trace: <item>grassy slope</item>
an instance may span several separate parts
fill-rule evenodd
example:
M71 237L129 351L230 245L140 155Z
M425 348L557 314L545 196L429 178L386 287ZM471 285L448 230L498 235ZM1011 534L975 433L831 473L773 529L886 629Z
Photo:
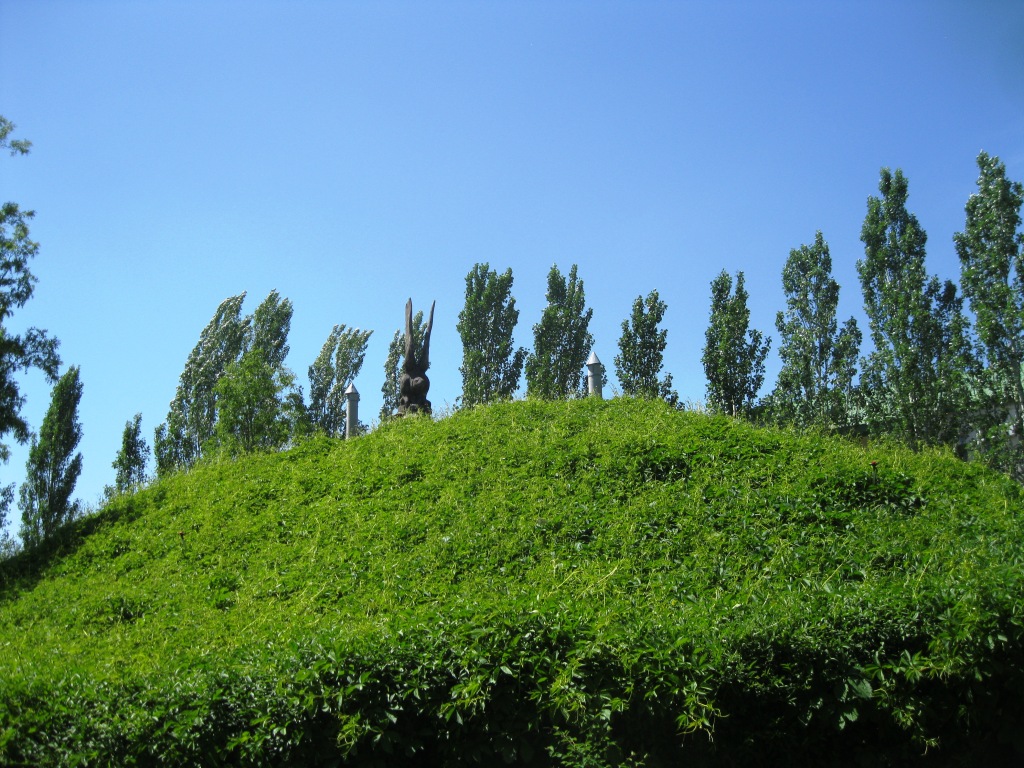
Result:
M1020 487L940 452L918 454L754 428L740 421L674 412L660 404L622 400L515 404L466 411L441 421L405 419L349 444L317 439L285 453L205 466L115 502L45 551L0 565L0 763L161 762L313 763L342 755L369 762L397 754L440 763L496 753L513 760L590 764L633 759L653 765L679 756L727 760L881 747L903 762L924 752L950 756L996 742L1020 705L1024 581Z

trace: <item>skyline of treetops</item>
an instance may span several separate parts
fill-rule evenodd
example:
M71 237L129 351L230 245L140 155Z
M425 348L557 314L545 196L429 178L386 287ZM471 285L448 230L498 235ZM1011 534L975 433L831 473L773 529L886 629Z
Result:
M1006 178L1005 164L983 152L978 157L978 189L967 199L964 228L953 236L962 269L959 283L926 273L926 234L909 208L909 181L900 170L881 169L877 196L869 196L861 237L865 255L857 263L860 286L838 286L824 232L792 250L780 274L787 306L776 315L776 337L751 326L744 272L724 269L711 283L703 362L707 385L703 403L683 403L662 360L674 333L698 331L680 327L656 287L634 299L630 316L624 319L610 368L619 382L612 394L662 398L680 407L696 407L768 423L891 436L913 447L942 444L1021 478L1024 452L1009 436L1024 431L1024 235L1021 231L1022 184ZM205 455L282 449L315 432L341 437L345 430L344 389L361 376L372 331L336 324L307 370L307 387L286 364L293 305L274 290L250 315L243 314L244 292L223 300L187 359L165 418L154 427L152 449L144 438L142 422L156 423L158 415L139 413L125 424L124 442L111 467L117 474L105 495L126 492L157 476L191 467ZM515 343L519 319L511 267L500 273L485 262L477 262L466 276L465 302L455 324L463 347L459 409L521 396L555 399L585 395L584 363L595 347L583 276L575 262L564 275L556 263L549 269L545 308L532 326L532 346ZM0 220L5 278L2 298L4 399L0 435L34 445L19 500L25 541L36 542L54 527L39 515L74 516L79 506L69 494L60 512L40 512L42 453L60 454L72 490L83 458L70 455L78 441L53 447L44 436L58 426L72 433L78 416L65 391L80 391L89 374L73 366L75 383L58 383L39 439L21 419L17 370L37 366L56 382L58 338L34 329L21 338L7 331L8 318L29 300L35 280L27 266L39 249L28 237L31 214L7 202ZM397 329L383 364L381 421L395 412L404 331ZM867 342L854 316L838 324L839 293L859 290L867 320ZM13 154L26 154L30 144L8 138L14 126L4 119L0 143ZM765 382L765 358L774 345L782 364L775 382ZM15 486L7 484L1 510L9 523ZM413 318L413 335L424 333L422 311Z

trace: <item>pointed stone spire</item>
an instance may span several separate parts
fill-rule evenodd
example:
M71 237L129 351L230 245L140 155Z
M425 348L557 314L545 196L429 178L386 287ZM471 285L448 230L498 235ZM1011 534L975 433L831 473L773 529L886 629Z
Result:
M588 371L587 383L588 387L588 394L599 399L603 399L602 388L603 370L603 366L595 352L592 352L586 363Z
M350 439L356 435L358 430L358 410L359 394L353 382L346 389L344 393L347 402L345 426L345 435L346 439Z

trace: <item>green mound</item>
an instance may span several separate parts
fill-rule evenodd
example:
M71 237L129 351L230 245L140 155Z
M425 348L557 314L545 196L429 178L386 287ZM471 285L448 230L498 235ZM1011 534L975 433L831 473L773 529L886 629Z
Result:
M349 443L317 439L280 454L211 463L115 501L44 548L0 564L0 758L4 765L463 765L477 761L537 765L785 764L816 759L835 764L1003 764L1024 752L1024 586L1021 487L939 451L919 453L754 427L739 420L673 411L661 403L618 399L550 403L522 402L465 411L440 421L406 418Z

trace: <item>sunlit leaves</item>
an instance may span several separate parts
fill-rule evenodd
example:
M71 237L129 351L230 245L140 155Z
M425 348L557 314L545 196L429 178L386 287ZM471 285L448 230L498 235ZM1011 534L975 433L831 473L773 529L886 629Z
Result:
M853 317L849 318L839 330L836 317L840 287L832 276L832 264L828 246L821 233L817 231L814 244L791 250L782 274L783 289L786 295L787 310L776 315L776 327L780 336L779 353L782 363L775 389L769 399L771 415L782 421L800 426L815 424L826 428L846 425L849 421L857 356L862 336Z
M1024 477L1024 459L1021 446L1013 441L1024 434L1024 234L1021 230L1021 208L1024 201L1024 185L1006 178L1005 164L983 152L977 158L980 174L977 181L978 191L967 201L965 230L953 236L961 264L961 286L975 317L975 328L982 343L990 374L983 383L982 392L988 394L978 410L981 421L976 447L995 465Z
M545 399L563 399L583 395L585 388L584 365L593 347L593 337L588 328L593 315L593 308L586 308L583 282L577 275L577 266L573 264L567 276L563 276L556 265L552 266L547 279L546 305L539 322L533 326L534 346L526 359L525 368L528 396Z
M614 358L615 369L624 395L651 398L663 398L674 403L679 397L671 388L672 380L671 374L660 376L663 365L663 357L667 342L667 329L660 327L667 306L655 289L645 298L638 296L633 303L630 317L622 322L622 332L618 342L619 353Z
M925 233L915 216L907 211L908 183L900 170L882 169L879 185L880 197L870 197L861 235L866 256L857 262L873 348L862 363L861 387L865 403L863 417L872 432L889 434L913 445L944 443L953 444L963 436L971 408L968 383L974 364L968 336L968 324L961 310L962 300L951 282L928 276L925 270Z
M72 525L55 549L0 564L0 734L0 762L60 766L98 753L122 764L312 764L342 761L461 763L467 756L536 764L582 760L657 765L713 756L735 764L825 764L838 746L904 765L928 747L943 758L984 756L999 743L989 730L1012 725L1020 701L1024 557L1019 485L943 451L879 448L756 428L742 420L677 411L659 402L623 399L513 402L459 411L449 418L392 420L356 442L311 438L288 451L204 464L113 501L101 514Z
M58 381L52 392L50 405L45 414L37 437L33 436L26 467L26 479L19 491L19 504L22 514L21 539L27 547L32 547L51 537L76 514L77 508L71 497L81 471L83 458L77 448L82 436L82 426L77 413L83 390L78 367L72 366Z
M486 263L475 265L466 277L465 305L460 312L457 327L463 346L463 360L460 370L463 382L461 405L470 406L511 399L518 387L527 353L524 347L515 348L513 335L519 316L511 291L513 280L511 269L499 274Z
M344 324L334 326L315 361L308 369L310 386L308 416L311 427L330 436L344 435L346 418L345 390L359 374L365 357L368 341L373 331L362 331L357 328L348 328Z
M749 414L764 379L764 362L770 347L770 339L766 339L760 331L749 328L749 312L743 272L737 272L734 293L732 278L724 270L712 281L710 313L702 359L707 381L707 404L712 410L731 415Z

